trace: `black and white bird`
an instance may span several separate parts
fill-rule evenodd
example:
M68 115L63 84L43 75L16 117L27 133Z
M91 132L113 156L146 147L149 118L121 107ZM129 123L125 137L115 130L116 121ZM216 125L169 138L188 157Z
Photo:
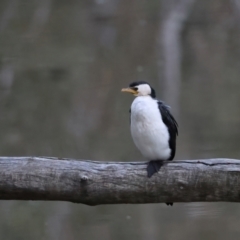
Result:
M155 173L158 172L162 165L164 160L171 160L174 158L176 149L176 137L178 134L178 125L176 121L170 112L170 107L166 105L161 101L156 98L155 90L146 82L142 81L138 81L130 84L128 88L123 88L121 92L125 92L132 93L136 97L132 103L130 110L130 118L131 122L130 125L131 133L134 143L141 153L146 159L150 160L147 167L147 174L149 178Z

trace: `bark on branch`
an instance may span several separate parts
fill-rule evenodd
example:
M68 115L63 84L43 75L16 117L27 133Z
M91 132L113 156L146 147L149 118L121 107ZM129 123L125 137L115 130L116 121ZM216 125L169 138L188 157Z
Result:
M17 200L53 200L68 201L90 205L128 203L151 203L174 202L214 202L219 201L236 202L240 202L240 160L231 159L180 160L178 161L166 162L159 172L149 179L146 172L146 162L102 162L82 160L63 159L47 157L0 157L0 199Z

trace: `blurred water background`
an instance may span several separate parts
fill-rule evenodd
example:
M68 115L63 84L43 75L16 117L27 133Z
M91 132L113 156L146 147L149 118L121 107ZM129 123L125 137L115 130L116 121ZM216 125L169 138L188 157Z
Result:
M134 145L130 136L128 111L133 97L120 93L121 88L136 80L144 80L150 82L157 92L157 96L172 106L172 111L179 124L176 159L191 159L223 157L240 159L240 30L240 0L150 0L85 0L81 1L73 0L32 0L1 0L0 5L0 156L49 156L110 161L131 161L144 160ZM239 239L240 231L240 205L235 203L175 203L173 207L168 207L164 204L87 206L63 202L0 201L0 239L9 240L42 239L51 240L100 239L139 240L166 239L181 240L192 239L197 240L206 239L216 240Z

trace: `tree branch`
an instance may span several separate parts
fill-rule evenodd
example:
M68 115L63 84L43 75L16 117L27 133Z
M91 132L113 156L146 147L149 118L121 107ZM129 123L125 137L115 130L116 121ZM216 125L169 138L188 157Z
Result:
M174 202L215 202L219 201L236 202L240 202L240 161L233 159L182 160L176 161L166 162L159 172L149 179L146 172L147 162L102 162L94 161L65 159L46 157L0 157L0 199L17 200L56 200L87 204L88 205L110 204L125 203L151 203Z

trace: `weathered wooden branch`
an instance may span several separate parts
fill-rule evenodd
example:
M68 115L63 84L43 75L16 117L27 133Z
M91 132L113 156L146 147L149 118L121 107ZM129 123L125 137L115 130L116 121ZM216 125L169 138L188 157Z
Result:
M240 160L230 159L185 160L166 162L159 172L149 179L146 172L146 162L101 162L93 161L64 159L45 157L0 157L0 199L17 200L53 200L68 201L90 205L126 203L152 203L175 202L214 202L219 201L236 202L240 202Z

